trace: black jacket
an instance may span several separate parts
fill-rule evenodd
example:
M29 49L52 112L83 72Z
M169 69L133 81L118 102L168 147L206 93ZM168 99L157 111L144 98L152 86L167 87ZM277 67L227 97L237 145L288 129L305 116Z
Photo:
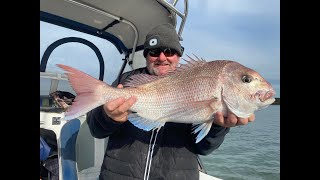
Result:
M109 137L109 139L104 158L99 179L102 180L132 180L143 179L148 155L152 150L152 145L156 139L155 145L154 145L149 180L197 180L199 175L198 168L197 154L205 155L209 154L220 146L224 139L225 135L229 132L229 128L213 125L207 136L197 144L195 142L195 137L191 132L191 124L174 123L170 122L165 124L158 133L150 131L144 131L134 126L128 120L124 123L118 123L107 116L103 110L102 105L89 112L87 116L87 121L92 135L97 138L102 138ZM128 77L134 74L146 73L149 74L146 68L139 69L125 73L111 85L116 86L120 83L124 84ZM152 141L150 146L150 141Z

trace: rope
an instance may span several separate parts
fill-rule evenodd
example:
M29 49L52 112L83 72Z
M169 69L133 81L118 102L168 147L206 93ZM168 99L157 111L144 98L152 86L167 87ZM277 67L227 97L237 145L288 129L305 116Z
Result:
M157 129L157 130L154 142L152 146L151 156L149 166L147 178L147 180L149 179L149 177L151 165L152 160L153 156L152 157L154 148L156 142L158 133L160 129L161 128Z
M153 137L154 133L154 129L153 128L152 133L149 144L148 152L146 164L145 169L144 176L144 180L148 180L146 178L147 172L149 161L150 150L151 146L150 147Z
M149 179L151 164L153 156L153 152L157 137L158 133L160 129L161 128L158 128L155 136L154 142L152 143L153 135L154 135L154 131L155 129L152 130L152 133L149 144L148 153L146 165L144 175L144 180L148 180ZM151 145L152 144L152 147Z

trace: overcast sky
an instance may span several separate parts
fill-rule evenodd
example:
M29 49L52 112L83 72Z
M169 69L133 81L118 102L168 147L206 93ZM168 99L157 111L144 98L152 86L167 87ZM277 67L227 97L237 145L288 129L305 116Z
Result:
M280 0L202 0L200 1L189 1L189 12L186 25L183 31L183 41L182 43L185 48L185 54L194 54L208 60L225 59L234 60L242 64L255 70L272 83L277 92L277 97L280 96L280 10Z
M184 58L188 55L194 54L209 61L213 60L222 59L234 60L246 66L255 70L272 83L277 93L276 97L280 97L280 4L280 0L198 0L189 0L189 11L186 23L182 34L183 40L181 43L185 48ZM95 54L89 48L82 46L82 51L78 49L73 54L69 48L67 52L62 48L57 48L52 55L52 59L48 63L48 68L54 69L53 64L64 63L69 59L77 59L77 65L73 66L80 69L84 67L97 67L99 62L89 64L84 61L88 58L96 58ZM60 38L70 36L70 31L44 23L40 22L40 59L48 45ZM91 36L96 46L101 49L103 56L121 59L122 57L112 44L107 44L106 41ZM118 69L113 69L107 81L111 82L117 74ZM74 36L86 37L83 33L72 32ZM110 67L107 60L106 67ZM122 61L118 61L119 68ZM179 2L178 7L182 5ZM73 46L71 45L62 45L65 46ZM95 72L96 78L98 73ZM73 57L69 57L71 53Z

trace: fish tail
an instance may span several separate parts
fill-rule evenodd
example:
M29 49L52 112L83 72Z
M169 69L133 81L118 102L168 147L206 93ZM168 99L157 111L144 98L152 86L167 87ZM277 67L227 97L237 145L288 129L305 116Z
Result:
M76 93L77 95L74 100L72 104L69 108L68 111L66 111L64 119L68 120L76 118L105 103L103 100L102 95L102 90L108 88L113 88L102 81L101 81L81 71L66 65L58 64L56 65L67 72L65 73L68 77L69 82L72 87Z

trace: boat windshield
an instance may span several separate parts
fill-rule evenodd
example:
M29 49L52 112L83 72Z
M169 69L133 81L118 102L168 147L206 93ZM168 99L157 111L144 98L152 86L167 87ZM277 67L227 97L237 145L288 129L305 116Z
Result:
M123 63L122 60L124 57L113 44L106 40L101 38L69 29L59 26L40 21L40 64L46 55L48 57L44 75L40 79L40 95L48 95L51 87L51 78L46 78L49 74L53 75L65 73L61 69L56 66L56 64L65 64L76 68L98 79L100 74L99 69L100 66L99 57L103 60L105 70L103 73L103 81L109 84L115 80L120 70ZM74 93L67 81L59 81L57 89L63 91ZM67 38L71 38L71 37L81 41L77 42L72 41L68 42L61 42L56 46L54 44ZM124 71L131 70L131 67L127 65Z

